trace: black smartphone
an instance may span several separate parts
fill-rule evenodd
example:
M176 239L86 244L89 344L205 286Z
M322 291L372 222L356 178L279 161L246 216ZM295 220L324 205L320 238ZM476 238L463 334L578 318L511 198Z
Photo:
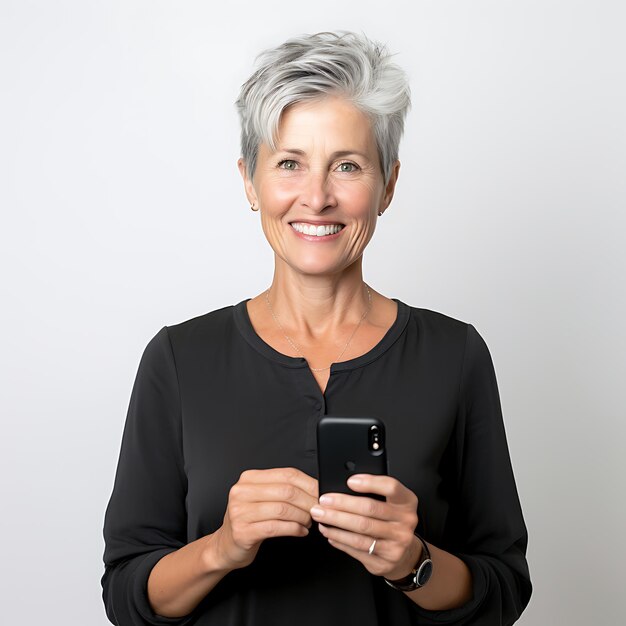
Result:
M351 475L359 473L382 475L388 474L385 429L383 422L377 418L365 417L344 417L326 416L320 419L317 429L317 444L319 491L320 495L331 492L365 496L384 501L384 496L373 494L353 492L345 482Z

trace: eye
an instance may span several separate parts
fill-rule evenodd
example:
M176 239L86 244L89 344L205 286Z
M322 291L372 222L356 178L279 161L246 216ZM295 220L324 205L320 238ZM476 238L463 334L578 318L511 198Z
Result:
M342 162L337 168L337 170L344 173L351 173L355 172L359 169L357 165L351 162Z
M297 163L295 160L285 159L286 160L282 160L278 163L278 167L282 169L289 170L295 170L297 167Z

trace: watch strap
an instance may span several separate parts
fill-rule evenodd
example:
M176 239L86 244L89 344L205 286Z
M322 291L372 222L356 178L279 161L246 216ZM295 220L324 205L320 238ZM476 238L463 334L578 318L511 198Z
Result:
M427 545L421 536L416 533L414 534L422 544L422 552L419 559L409 574L403 578L394 580L384 579L387 584L396 589L402 591L411 591L423 587L431 577L433 565Z

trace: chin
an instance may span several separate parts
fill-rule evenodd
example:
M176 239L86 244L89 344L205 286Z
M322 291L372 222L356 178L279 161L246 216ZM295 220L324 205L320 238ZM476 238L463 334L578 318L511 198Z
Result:
M317 276L332 275L338 273L344 267L336 263L321 262L321 260L305 262L299 259L299 262L288 262L289 266L294 270L303 275Z
M336 274L340 270L336 267L320 266L319 267L315 266L314 267L308 266L301 266L291 265L292 269L303 275L312 276L324 276Z
M308 276L332 276L341 272L350 266L354 262L348 262L344 259L324 259L316 258L304 259L301 258L297 259L287 259L287 265L300 274Z

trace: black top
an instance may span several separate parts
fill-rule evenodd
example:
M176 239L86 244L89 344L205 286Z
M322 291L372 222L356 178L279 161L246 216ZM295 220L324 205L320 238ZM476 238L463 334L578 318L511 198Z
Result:
M109 620L121 626L145 624L189 624L223 626L312 626L448 624L512 625L529 601L531 586L525 555L527 536L509 458L495 374L487 346L473 326L429 310L413 308L397 300L398 316L382 340L365 355L333 365L324 395L303 359L284 356L265 343L256 333L248 317L246 301L159 330L143 353L131 396L113 492L106 512L103 596ZM188 617L177 619L155 616L148 603L146 588L150 570L162 556L220 528L230 489L243 470L292 466L316 477L316 423L322 414L378 417L386 426L389 472L419 496L419 529L427 541L461 557L472 571L474 597L466 606L450 611L425 611L346 554L332 547L314 529L307 537L266 539L251 566L227 574Z

